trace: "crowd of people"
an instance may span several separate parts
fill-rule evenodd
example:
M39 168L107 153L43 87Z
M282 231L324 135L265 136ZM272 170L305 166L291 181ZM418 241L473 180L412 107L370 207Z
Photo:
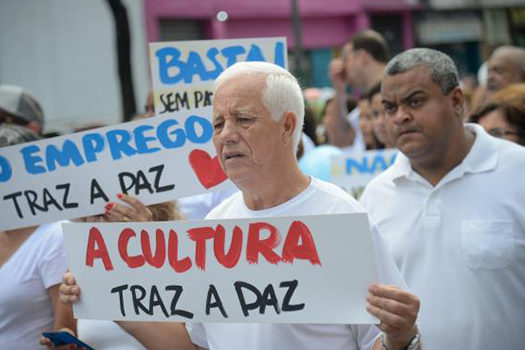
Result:
M60 223L51 223L0 232L0 348L34 349L39 347L73 349L76 345L57 347L41 333L50 330L66 330L97 349L320 349L494 349L520 349L525 347L525 210L525 186L515 180L525 168L525 49L505 45L495 50L487 61L487 82L481 82L469 102L465 97L456 65L446 54L427 48L408 49L389 60L388 45L379 33L369 29L352 36L342 48L342 57L332 60L329 69L335 95L327 100L322 114L325 142L350 155L374 149L396 148L400 151L393 165L369 184L358 201L337 186L303 173L297 160L319 144L310 120L315 118L305 110L304 95L295 77L281 67L265 62L239 62L225 70L215 81L213 108L213 141L221 167L239 191L207 194L146 207L139 199L122 193L106 204L104 214L76 219L85 222L158 221L189 219L230 219L367 212L369 217L379 281L368 289L367 310L380 321L377 325L143 322L75 320L71 305L80 299L82 287L68 271ZM2 84L0 88L0 148L41 139L45 116L38 102L22 88ZM146 117L153 117L150 95ZM348 97L349 86L359 99Z

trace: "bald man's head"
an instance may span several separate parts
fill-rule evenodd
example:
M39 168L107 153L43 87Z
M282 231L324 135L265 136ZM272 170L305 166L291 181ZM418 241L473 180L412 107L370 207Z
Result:
M525 49L513 46L501 46L494 51L490 57L488 63L488 78L487 87L490 93L497 91L513 83L525 82Z

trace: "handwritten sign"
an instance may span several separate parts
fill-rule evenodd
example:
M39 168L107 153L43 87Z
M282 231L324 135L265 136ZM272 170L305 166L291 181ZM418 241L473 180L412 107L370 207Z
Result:
M392 165L398 152L398 149L384 149L380 150L372 150L361 153L363 154L352 156L335 156L331 157L331 168L332 182L348 190L357 189L365 187L372 179Z
M287 65L287 47L285 38L256 38L252 39L205 40L195 41L159 42L149 44L152 80L153 84L155 109L157 114L161 114L193 109L211 105L213 92L213 82L226 68L239 61L262 61L274 63L286 69Z
M0 225L1 230L33 225L63 219L99 214L104 212L104 204L116 198L116 194L121 192L140 197L145 204L152 204L191 195L233 187L220 168L211 140L213 131L211 122L208 118L211 107L188 112L181 112L182 122L171 116L151 118L10 147L0 148L0 212L3 216Z
M366 213L295 217L139 223L63 224L66 251L69 258L70 268L82 290L81 302L75 305L75 317L86 319L215 322L349 323L373 323L377 322L366 310L367 286L377 280L372 241Z

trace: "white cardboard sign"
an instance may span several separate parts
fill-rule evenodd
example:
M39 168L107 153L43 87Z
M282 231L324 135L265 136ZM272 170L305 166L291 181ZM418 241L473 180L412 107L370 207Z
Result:
M371 180L392 165L398 152L398 149L382 149L366 151L361 154L336 156L331 157L331 172L332 178L331 182L348 190L352 190L365 187Z
M368 285L377 281L372 240L366 213L293 217L136 223L101 223L63 224L66 251L69 259L70 268L82 291L81 301L74 307L75 317L90 319L200 322L249 322L358 324L375 323L376 319L366 312L366 297Z
M146 119L8 147L0 148L0 211L1 215L0 230L29 226L54 221L103 213L105 203L116 200L116 195L121 192L137 196L147 205L233 186L219 166L211 140L213 131L210 118L211 106L202 109Z
M287 53L286 38L281 37L277 38L258 38L164 42L149 43L151 73L153 86L155 110L157 114L169 113L198 108L211 105L213 92L213 84L218 75L228 67L239 61L262 61L274 63L287 69Z

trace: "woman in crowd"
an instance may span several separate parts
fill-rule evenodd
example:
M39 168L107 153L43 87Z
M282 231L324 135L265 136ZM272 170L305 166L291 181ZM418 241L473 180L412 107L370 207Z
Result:
M66 328L75 333L75 324L71 309L59 301L59 287L62 277L67 270L67 266L63 244L63 237L60 223L51 223L38 226L33 226L9 230L0 232L0 348L5 349L36 349L42 332ZM18 125L2 124L0 128L0 147L8 146L36 140L37 136L29 129Z
M496 93L490 98L488 102L476 111L470 117L470 121L482 125L487 132L493 136L503 138L508 140L525 146L525 84L513 84Z

